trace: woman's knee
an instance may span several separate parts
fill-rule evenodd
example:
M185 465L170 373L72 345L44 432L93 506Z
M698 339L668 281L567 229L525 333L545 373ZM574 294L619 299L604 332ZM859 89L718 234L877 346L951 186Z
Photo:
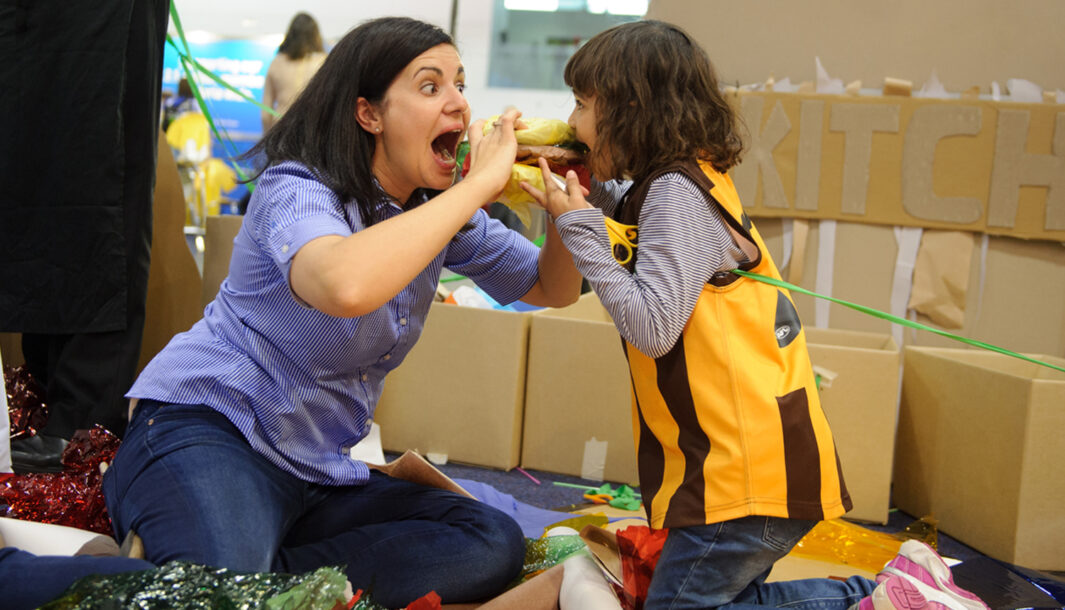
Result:
M514 519L504 513L493 509L484 516L480 530L485 542L485 553L484 562L486 569L494 573L495 577L504 585L508 583L519 574L524 564L525 548L525 539L520 527Z

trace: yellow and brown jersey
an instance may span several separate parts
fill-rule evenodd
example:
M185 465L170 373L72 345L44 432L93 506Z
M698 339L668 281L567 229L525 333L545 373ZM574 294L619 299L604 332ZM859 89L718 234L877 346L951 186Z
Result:
M838 517L851 508L830 430L819 401L802 327L788 292L764 283L723 271L707 282L677 343L667 354L653 359L626 342L633 392L633 418L641 488L651 527L679 527L718 522L753 515L819 520ZM631 188L616 212L612 232L626 239L614 239L616 259L632 271L638 257L638 217L651 182L663 173L680 172L689 177L717 207L749 260L739 268L775 278L780 277L759 234L742 209L731 179L706 164L689 163L664 168Z

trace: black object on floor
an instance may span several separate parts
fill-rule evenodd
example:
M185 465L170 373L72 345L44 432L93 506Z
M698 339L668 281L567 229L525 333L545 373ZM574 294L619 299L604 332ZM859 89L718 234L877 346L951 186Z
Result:
M1065 582L1050 575L1010 565L985 556L980 556L965 561L951 568L955 582L960 587L970 591L978 596L994 610L1010 610L1018 608L1049 609L1061 609L1065 603Z
M11 441L10 446L13 471L18 474L37 473L55 473L64 470L61 459L64 451L69 443L69 441L60 437L39 434Z

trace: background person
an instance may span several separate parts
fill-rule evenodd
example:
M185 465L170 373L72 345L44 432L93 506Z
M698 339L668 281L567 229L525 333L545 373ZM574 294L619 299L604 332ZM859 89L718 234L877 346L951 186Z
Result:
M326 56L317 22L308 13L300 12L293 17L277 53L268 68L263 88L263 104L277 111L279 115L285 112L324 62ZM278 118L264 110L261 114L262 128L264 133L275 124Z

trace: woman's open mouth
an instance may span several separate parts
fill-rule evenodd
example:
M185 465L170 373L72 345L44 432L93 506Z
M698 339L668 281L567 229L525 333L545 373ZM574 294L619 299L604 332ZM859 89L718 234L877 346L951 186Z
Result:
M454 169L456 165L455 155L463 133L462 128L442 133L433 140L431 146L435 160L441 167L450 171Z

